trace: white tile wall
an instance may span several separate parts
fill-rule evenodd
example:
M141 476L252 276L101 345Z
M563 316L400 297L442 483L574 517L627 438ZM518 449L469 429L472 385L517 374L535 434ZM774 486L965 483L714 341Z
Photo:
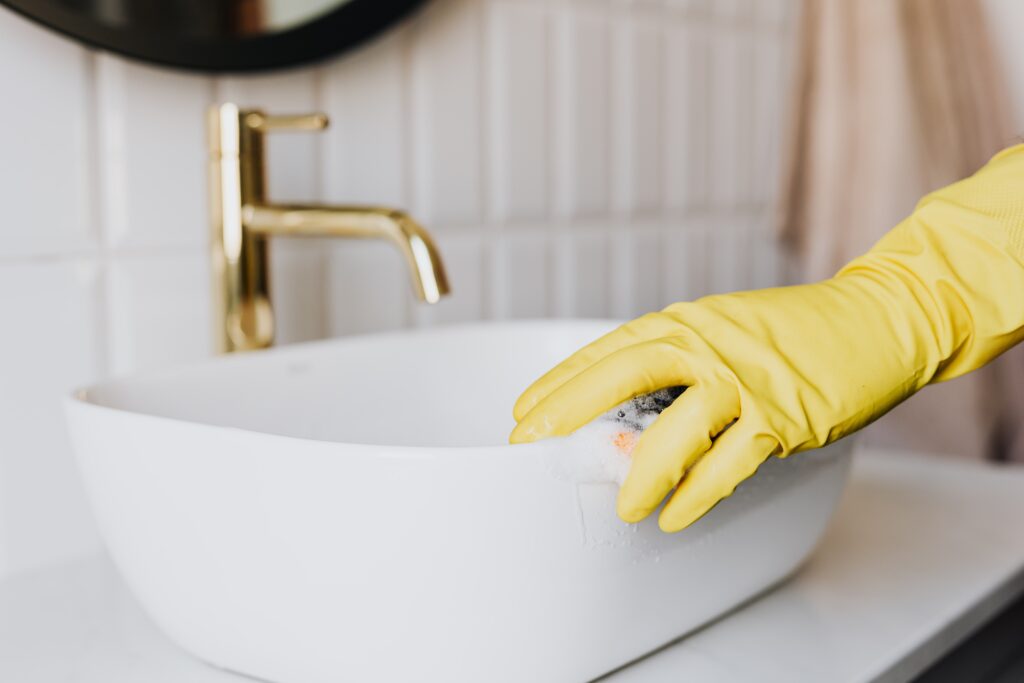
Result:
M410 33L409 58L411 138L409 142L413 189L411 206L416 215L440 230L452 224L471 225L482 220L482 189L481 176L483 165L482 110L483 88L483 3L478 0L443 0L418 16Z
M553 279L551 275L553 259L549 245L550 240L546 230L517 227L500 233L494 242L491 257L485 264L490 274L491 297L489 306L492 316L497 319L546 317L554 310L549 294L553 289Z
M2 146L0 150L0 194L3 198L4 219L0 223L0 258L84 251L92 245L95 235L92 176L95 169L90 127L94 119L94 104L90 58L85 51L26 22L5 9L0 11L0 91L3 95Z
M131 63L108 55L99 55L95 60L95 95L98 104L97 147L101 204L100 228L106 245L115 250L166 248L201 248L207 243L206 182L206 154L204 122L207 108L214 100L211 82L170 71Z
M662 32L662 46L664 82L659 84L663 100L662 166L664 170L662 185L666 208L675 212L682 212L706 205L709 193L710 141L710 72L709 68L710 38L706 28L681 22L668 25Z
M99 289L101 272L95 263L73 257L56 262L7 263L0 265L0 318L3 332L0 342L0 575L58 559L67 554L84 551L97 541L72 461L61 416L61 398L74 387L95 379L102 368L101 343L104 335Z
M486 36L491 75L488 81L488 136L492 143L489 163L491 219L497 221L520 220L543 220L549 205L548 165L550 138L547 124L549 83L548 13L542 8L528 4L494 3L490 8Z
M326 65L321 71L321 107L330 113L332 123L328 132L315 141L321 148L323 170L323 198L328 201L408 206L410 200L408 160L409 89L407 83L408 26L404 26L372 44L349 56Z
M212 331L212 319L208 295L210 280L207 261L203 253L157 253L152 255L132 255L112 260L106 268L106 317L108 368L113 374L122 375L136 370L199 359L207 355Z
M327 247L329 261L326 300L327 329L330 336L398 329L409 325L411 318L411 300L409 277L400 253L391 245L378 242L340 241Z
M661 301L665 303L696 298L712 292L711 283L714 276L714 271L709 262L709 238L711 221L707 216L695 215L684 223L662 234L660 257L661 281Z
M613 143L610 168L614 191L613 204L617 215L655 214L660 209L662 193L661 171L664 155L663 133L665 114L662 70L663 66L663 33L657 24L650 21L622 21L618 18L612 29L611 100L610 113L613 124Z
M609 205L611 168L610 23L604 13L582 12L570 4L554 12L553 51L553 148L555 155L556 212L560 216L570 218L587 218L607 214Z
M474 321L484 317L484 302L487 298L485 272L484 234L479 229L456 234L440 233L436 244L443 255L447 274L452 283L456 283L450 295L434 306L413 305L414 322L418 326Z
M610 264L608 238L604 231L591 227L585 229L565 232L554 237L554 272L557 285L554 294L556 315L560 317L573 317L594 318L607 317L611 280L609 276Z
M652 311L663 307L665 300L662 295L663 264L661 262L663 225L638 223L625 230L614 230L610 236L611 261L609 265L612 276L610 283L610 315L616 318L630 318L643 311Z
M404 260L390 245L368 242L281 241L272 254L281 341L465 321L558 315L627 317L704 293L778 282L779 258L768 220L778 178L778 140L795 0L644 0L434 0L416 18L359 51L319 66L261 76L209 78L154 68L83 49L0 8L0 189L4 209L0 245L0 577L94 547L96 538L66 445L57 401L70 387L102 376L199 357L210 353L204 109L224 98L281 112L325 109L334 123L327 133L282 135L270 141L269 191L274 199L395 204L407 208L436 233L454 287L453 297L432 309L413 302Z

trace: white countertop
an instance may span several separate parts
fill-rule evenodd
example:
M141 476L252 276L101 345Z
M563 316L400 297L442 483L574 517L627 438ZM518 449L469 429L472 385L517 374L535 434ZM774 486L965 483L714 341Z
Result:
M787 583L702 630L606 678L613 683L782 681L907 681L944 654L966 635L1024 592L1024 468L997 467L938 458L888 453L861 453L855 460L851 481L836 518L810 562ZM234 683L251 679L214 669L189 657L164 638L143 615L103 557L91 558L0 582L0 680L27 683Z

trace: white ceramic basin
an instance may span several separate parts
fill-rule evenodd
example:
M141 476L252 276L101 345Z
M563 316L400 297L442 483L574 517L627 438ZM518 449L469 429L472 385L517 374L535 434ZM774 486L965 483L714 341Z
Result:
M614 517L615 484L578 481L565 463L565 439L508 447L512 403L526 383L570 352L610 328L611 322L553 321L476 326L353 338L231 357L98 385L67 401L75 449L103 535L123 576L157 624L185 649L218 666L277 682L396 681L578 681L598 676L679 637L783 579L807 557L830 517L846 477L846 443L764 465L756 476L689 530L663 535L652 518L631 528Z

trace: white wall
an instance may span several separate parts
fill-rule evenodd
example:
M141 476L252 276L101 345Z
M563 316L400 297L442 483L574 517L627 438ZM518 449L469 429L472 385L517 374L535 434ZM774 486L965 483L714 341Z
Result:
M769 227L777 170L778 134L791 38L792 0L714 2L591 0L434 0L422 14L369 47L321 66L255 78L205 78L156 69L83 49L0 8L0 420L0 576L95 549L97 540L68 449L57 400L71 387L106 375L205 356L210 349L203 114L209 103L229 99L281 112L328 111L334 124L326 135L289 135L273 140L270 188L275 199L378 202L406 207L436 233L456 294L434 309L413 304L403 263L393 248L373 243L281 243L275 254L276 293L283 341L467 320L535 316L628 316L711 291L772 284L777 280L778 254Z

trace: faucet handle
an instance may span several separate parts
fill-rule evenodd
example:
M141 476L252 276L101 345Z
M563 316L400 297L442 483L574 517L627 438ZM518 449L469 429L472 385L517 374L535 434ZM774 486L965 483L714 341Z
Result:
M327 128L329 124L328 116L323 113L316 113L297 115L268 115L261 112L254 111L246 114L243 118L244 124L251 129L263 133L281 131L289 132L308 131L319 131Z

